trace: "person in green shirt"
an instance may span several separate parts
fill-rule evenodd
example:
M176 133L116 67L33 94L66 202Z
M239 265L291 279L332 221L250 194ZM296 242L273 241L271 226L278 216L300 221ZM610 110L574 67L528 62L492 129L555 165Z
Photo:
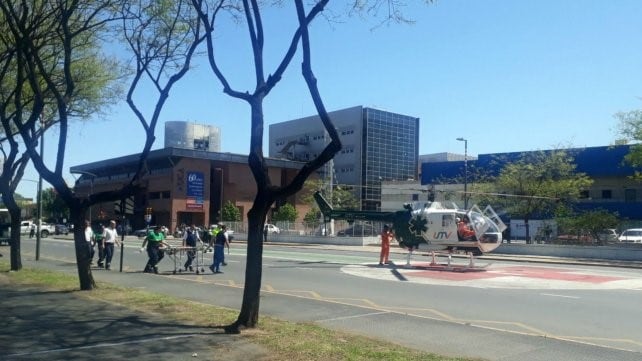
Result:
M153 230L149 232L142 245L141 250L142 251L146 249L149 258L144 270L145 273L154 273L159 274L157 266L164 256L163 248L169 246L164 242L165 238L164 234L161 230L161 226L156 226Z

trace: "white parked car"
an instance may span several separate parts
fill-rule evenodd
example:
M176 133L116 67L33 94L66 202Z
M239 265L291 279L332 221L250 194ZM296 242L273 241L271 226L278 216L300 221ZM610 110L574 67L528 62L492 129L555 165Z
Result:
M264 229L264 231L266 231L269 233L274 234L278 234L280 233L280 229L276 226L272 224L265 224Z
M47 238L50 235L55 234L55 226L42 222L40 229L41 237ZM31 228L37 229L37 225L31 221L21 221L21 227L20 225L21 234L30 234ZM10 227L8 229L8 235L11 231Z
M642 243L642 228L634 228L632 229L628 229L622 232L618 238L618 241L622 242L631 243Z

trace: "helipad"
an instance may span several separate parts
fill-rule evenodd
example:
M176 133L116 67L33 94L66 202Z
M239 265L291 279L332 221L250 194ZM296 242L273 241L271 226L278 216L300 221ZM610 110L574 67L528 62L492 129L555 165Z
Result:
M409 267L404 265L394 265L380 266L376 264L349 265L341 268L343 272L351 275L392 281L451 286L486 288L554 289L633 289L642 290L642 275L633 277L630 273L608 270L561 267L522 265L490 265L485 268L465 271L461 268L447 267L445 265L435 266L429 263L413 262Z

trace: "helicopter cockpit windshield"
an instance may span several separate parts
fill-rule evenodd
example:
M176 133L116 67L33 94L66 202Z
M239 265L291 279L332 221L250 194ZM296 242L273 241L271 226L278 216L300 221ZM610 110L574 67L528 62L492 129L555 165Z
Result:
M502 243L502 233L507 227L500 218L489 205L482 212L475 204L468 213L469 218L477 239L481 243Z

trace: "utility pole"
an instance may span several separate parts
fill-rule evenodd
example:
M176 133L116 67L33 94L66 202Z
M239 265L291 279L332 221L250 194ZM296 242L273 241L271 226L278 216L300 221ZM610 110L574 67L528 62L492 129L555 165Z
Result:
M38 261L40 253L41 234L42 212L42 176L43 175L39 174L38 184L37 205L37 214L36 237L36 251L35 260ZM44 132L45 134L44 119L41 114L40 121L40 129L41 133L40 146L40 155L44 160Z
M465 145L464 162L464 166L465 170L464 171L465 175L464 180L464 209L468 210L468 200L467 185L468 181L467 158L467 144L468 140L462 137L460 137L455 140L462 141L463 141Z

